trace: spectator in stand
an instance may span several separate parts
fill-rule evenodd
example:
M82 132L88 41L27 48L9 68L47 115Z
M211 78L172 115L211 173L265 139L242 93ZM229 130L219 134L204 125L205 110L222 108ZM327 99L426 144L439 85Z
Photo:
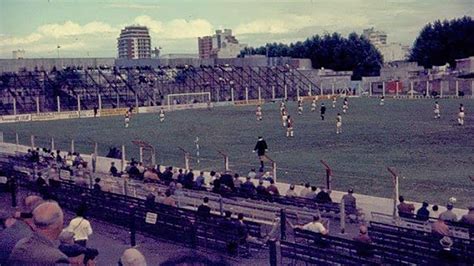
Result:
M232 176L229 171L225 171L220 177L221 185L225 185L228 188L233 191L235 190L234 184Z
M154 210L156 206L156 198L154 194L153 193L149 193L146 197L145 202L145 206L147 209L148 210Z
M160 180L158 175L154 169L150 168L148 168L144 173L144 182L158 183L159 181Z
M449 236L451 235L450 230L448 226L440 216L436 221L431 224L431 227L433 236L440 238L444 237L445 236Z
M93 190L96 192L101 192L102 190L100 183L101 179L99 178L95 178L95 183L93 187Z
M432 217L438 217L439 215L439 206L437 205L433 205L432 208Z
M307 194L311 192L310 185L309 183L305 183L305 187L301 190L299 196L302 197L306 197Z
M234 176L233 182L235 190L236 191L240 190L242 183L242 181L241 181L238 173L235 173Z
M268 195L269 194L273 196L279 196L280 194L278 188L275 184L275 181L272 179L270 179L270 184L267 188Z
M184 175L183 184L184 188L189 189L193 189L194 185L194 174L192 169L190 169L188 173Z
M215 178L212 182L213 187L212 190L213 193L220 193L221 191L221 182L219 178Z
M38 196L27 196L23 201L21 211L19 217L16 219L12 219L13 224L4 230L0 232L0 265L6 265L6 262L17 242L22 239L28 237L32 236L34 232L33 211L36 207L43 203L43 199Z
M453 242L451 238L446 236L440 240L440 243L442 248L443 249L438 252L436 260L433 261L434 265L456 265L460 262L458 257L457 256L451 249ZM465 264L460 264L463 265Z
M67 154L65 159L66 165L66 167L70 168L73 167L74 160L73 156L71 152L67 152L69 153Z
M196 189L202 189L204 188L205 190L205 184L206 186L205 181L204 173L205 172L201 171L199 176L196 177L195 186Z
M307 193L306 192L305 198L315 200L317 196L316 190L317 192L317 187L315 186L311 186L311 191Z
M246 180L247 181L243 183L241 187L241 192L246 195L249 196L257 195L256 194L256 188L254 184L251 179L251 177L247 177Z
M132 167L130 162L126 162L126 165L124 171L125 172L128 174L131 168Z
M317 194L316 199L315 199L317 203L321 204L325 204L333 202L330 196L330 192L325 188L321 187L321 191Z
M45 180L42 176L42 173L40 172L38 172L38 176L35 182L37 187L40 188L47 185L47 184Z
M178 183L182 183L184 182L184 178L183 169L179 169L178 172L173 174L173 180L177 180Z
M247 177L250 177L252 179L256 178L257 174L254 168L252 168L247 175Z
M346 214L353 214L357 215L356 199L353 195L353 189L351 188L347 191L349 192L342 197L342 201L344 204Z
M142 178L142 177L139 170L137 166L137 163L132 161L131 165L128 171L126 172L129 174L130 178L135 179L141 180Z
M134 248L129 248L124 251L120 259L119 264L119 265L126 266L147 266L146 260L142 253L136 249Z
M115 166L115 163L113 162L111 162L111 166L109 170L109 172L112 176L117 177L121 176L120 175L118 172L118 170Z
M59 250L68 256L71 265L95 265L95 262L92 262L99 253L97 249L83 247L83 246L74 243L74 233L63 230L59 236L60 245L59 246Z
M209 201L209 199L208 197L204 197L203 202L198 208L197 211L197 215L198 217L203 219L207 219L210 217L210 213L211 209L208 205Z
M78 244L84 247L88 246L87 245L87 241L89 237L93 233L92 228L89 221L85 218L85 214L86 210L84 206L80 206L76 212L76 217L70 221L68 227L64 230L74 233L74 243Z
M293 184L291 184L289 188L286 192L286 194L285 192L286 197L296 197L298 196L296 192L295 191L295 185Z
M54 265L64 263L69 263L67 256L58 249L55 243L57 240L59 235L62 231L63 225L63 213L57 202L45 202L36 207L33 212L34 230L35 232L29 237L24 238L17 243L10 256L7 265Z
M397 207L399 216L403 218L413 218L413 216L415 208L413 204L406 204L403 196L399 196L399 204Z
M440 218L444 221L452 222L456 222L458 219L457 220L457 215L452 211L453 209L453 204L450 202L448 202L446 206L447 210L439 215L439 219Z
M429 206L428 202L424 201L422 204L422 208L421 206L419 210L418 208L416 215L416 219L422 221L428 221L430 213L429 214L428 206Z
M319 215L315 215L314 217L313 215L313 221L306 224L302 226L296 226L296 228L301 228L299 229L307 230L312 232L319 233L323 235L327 235L329 233L328 231L320 221L321 219Z
M359 228L359 235L353 238L353 240L359 242L367 244L371 244L372 242L372 241L368 234L368 229L366 226L362 225Z
M166 185L168 185L172 180L173 173L173 169L170 165L170 167L166 168L162 175L162 178Z
M169 190L165 192L165 197L162 202L162 204L174 207L176 207L176 202L174 198L172 196L170 191Z
M80 165L85 161L83 159L80 155L80 153L75 153L76 156L75 157L73 162L73 166L77 166L76 167Z
M268 196L269 195L266 188L263 184L264 183L262 179L261 181L260 179L259 184L256 188L257 195L261 197L265 197L264 198Z
M139 162L137 168L139 172L139 173L142 177L145 171L145 168L142 162Z
M470 206L468 208L468 213L462 216L460 220L458 221L461 223L468 224L466 225L474 226L474 202L471 202Z
M64 164L63 163L63 159L60 154L60 150L57 150L56 153L56 162L60 165Z

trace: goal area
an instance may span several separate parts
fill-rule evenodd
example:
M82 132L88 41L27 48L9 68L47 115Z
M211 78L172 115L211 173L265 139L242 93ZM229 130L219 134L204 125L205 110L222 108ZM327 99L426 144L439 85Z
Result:
M203 108L207 108L211 106L211 92L196 92L192 93L187 93L167 94L167 105L169 110L186 109Z

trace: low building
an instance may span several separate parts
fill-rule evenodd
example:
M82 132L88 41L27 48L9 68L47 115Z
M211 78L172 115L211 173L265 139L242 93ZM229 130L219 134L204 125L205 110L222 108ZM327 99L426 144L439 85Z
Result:
M465 74L474 73L474 56L471 56L467 58L458 59L454 60L456 61L456 71L457 71L461 74Z

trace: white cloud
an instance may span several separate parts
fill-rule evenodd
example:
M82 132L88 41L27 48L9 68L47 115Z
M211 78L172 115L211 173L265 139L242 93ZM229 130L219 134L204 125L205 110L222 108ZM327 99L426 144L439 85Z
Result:
M122 3L115 3L113 4L107 5L107 7L114 8L134 9L147 10L153 9L155 10L160 8L159 6L155 5L146 5L140 4Z
M194 38L207 35L212 34L213 27L211 23L204 19L195 19L191 20L179 19L175 19L168 21L164 22L155 20L149 16L144 15L135 18L134 23L145 26L149 27L150 31L156 38L161 39L177 39Z
M49 24L43 25L38 28L38 32L46 36L50 36L56 38L79 35L90 34L95 34L114 33L118 32L118 30L107 24L103 22L95 21L86 24L82 26L79 24L71 21L67 21L63 24Z
M260 33L281 34L287 33L309 27L332 27L336 26L340 28L349 27L363 27L368 25L369 21L366 17L353 15L351 16L339 16L327 14L316 14L312 16L302 15L290 15L280 16L279 18L259 19L247 23L239 24L235 30L236 34L256 34Z
M0 36L0 46L13 46L29 44L39 41L43 36L40 34L36 33L32 33L24 37L12 37Z

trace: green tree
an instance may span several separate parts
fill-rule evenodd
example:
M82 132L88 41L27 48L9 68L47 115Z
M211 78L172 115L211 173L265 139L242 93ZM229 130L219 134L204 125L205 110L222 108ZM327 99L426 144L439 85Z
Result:
M432 23L427 24L421 31L414 43L410 56L410 61L415 61L419 64L427 68L429 68L435 65L443 65L448 63L452 66L455 66L455 59L465 58L474 55L474 22L471 17L466 16L458 19L448 20L442 21L438 20Z
M361 36L355 33L351 33L346 39L338 33L333 33L322 36L316 35L307 39L303 42L292 43L288 45L280 43L269 43L264 46L256 48L249 47L242 50L240 56L257 54L266 55L273 57L287 56L295 58L309 58L312 62L312 66L318 69L322 67L339 71L354 71L352 79L359 79L363 76L374 76L379 75L380 67L383 62L382 56L374 46L367 40Z

